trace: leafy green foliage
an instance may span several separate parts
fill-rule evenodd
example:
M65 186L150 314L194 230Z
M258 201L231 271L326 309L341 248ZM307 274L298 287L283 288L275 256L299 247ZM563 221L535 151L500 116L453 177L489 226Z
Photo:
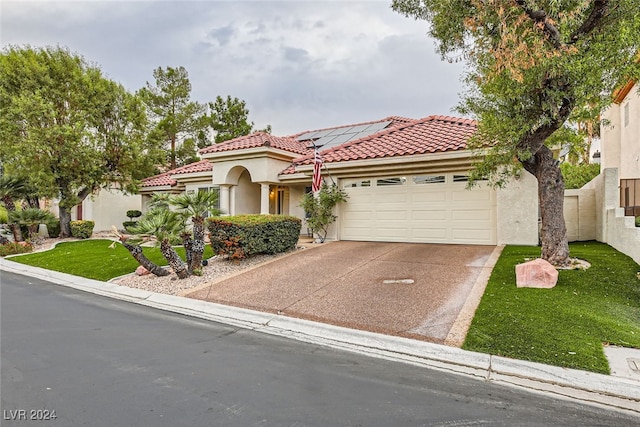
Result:
M609 374L609 367L602 347L603 343L640 348L640 282L637 276L639 266L630 258L605 244L594 242L571 243L571 254L592 264L588 270L561 270L556 288L546 289L516 288L515 265L537 257L537 248L531 247L507 246L497 262L473 320L463 348L469 350L554 365Z
M210 125L215 132L215 143L219 143L242 136L251 134L254 130L254 123L248 121L249 110L246 107L245 101L229 96L225 99L218 96L214 102L208 104L211 111L209 119ZM271 133L271 127L269 124L266 128L260 131L267 133Z
M300 205L305 211L307 216L306 222L310 230L317 235L321 242L325 241L328 231L329 226L337 219L333 212L338 203L346 202L348 196L343 190L339 189L337 185L333 184L330 186L325 183L323 183L317 197L312 193L306 193L302 199Z
M95 225L95 221L85 220L79 220L75 221L71 221L70 225L71 229L71 236L82 239L87 239L91 237Z
M8 213L5 207L4 206L0 206L0 224L7 224L8 222Z
M53 219L55 220L50 221L47 225L49 237L54 238L58 238L60 234L60 221L57 219Z
M579 164L575 165L568 163L562 163L560 166L565 182L565 187L568 189L577 189L582 187L596 177L600 172L600 164Z
M74 242L66 242L60 243L50 250L12 258L12 261L92 279L106 281L133 272L139 264L122 245L112 245L113 241L100 239L94 239ZM146 257L153 262L160 265L166 265L166 261L157 247L143 247L142 250ZM185 254L183 248L176 248L178 254L183 258ZM209 247L204 255L209 258L213 255Z
M132 221L133 221L133 218L140 218L138 217L142 216L142 212L139 210L129 210L126 212L126 216Z
M26 175L42 197L56 197L60 199L61 234L65 237L69 236L70 209L100 188L117 183L122 190L130 192L136 190L137 180L154 170L156 147L145 138L146 114L139 99L127 92L123 86L105 78L100 69L90 64L80 56L60 47L38 48L10 46L4 49L0 58L0 160L8 173Z
M33 248L31 244L23 242L18 243L16 242L13 242L1 245L0 246L0 257L4 257L10 255L22 254L32 252Z
M239 215L235 216L207 218L207 226L210 232L211 246L215 253L226 255L231 259L242 259L257 254L272 254L284 252L294 249L300 236L301 220L295 217L278 215Z
M605 106L612 102L611 93L626 79L640 77L640 63L636 60L640 47L640 17L637 0L601 1L563 1L493 0L489 2L474 0L393 0L392 7L395 11L427 22L442 57L451 60L463 58L467 64L465 79L467 89L457 110L478 120L478 130L468 144L482 156L471 176L471 181L488 177L493 184L503 185L523 168L537 178L540 202L542 257L557 265L566 263L569 255L566 230L561 207L564 190L558 164L553 159L548 138L568 121L579 123L590 120Z

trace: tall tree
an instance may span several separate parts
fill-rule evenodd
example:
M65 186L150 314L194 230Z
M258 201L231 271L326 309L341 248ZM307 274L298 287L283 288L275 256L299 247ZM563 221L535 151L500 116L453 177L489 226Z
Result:
M506 179L522 167L537 178L542 223L541 236L543 258L556 265L566 264L570 259L563 213L564 180L546 139L571 119L575 106L592 105L599 109L611 102L610 94L622 80L640 76L639 67L636 61L640 45L640 8L637 0L574 0L568 1L538 0L393 0L392 9L415 19L428 21L439 52L444 59L454 60L464 58L468 63L466 81L469 90L464 94L458 110L463 114L470 114L479 120L478 131L469 146L483 149L486 155L475 171L474 176L490 176L495 184L504 184Z
M258 130L254 129L254 123L248 121L249 110L247 109L245 101L236 98L232 98L228 95L226 99L218 96L214 102L208 104L210 111L210 124L215 133L215 143L219 143L252 133L252 132L259 131L271 133L271 126L269 125L264 129ZM201 144L200 148L204 148Z
M8 174L29 175L29 181L37 187L40 197L59 197L60 236L70 236L71 209L100 188L114 185L125 191L135 191L137 178L149 171L153 156L143 156L142 153L154 153L153 147L146 145L144 136L146 117L143 105L120 85L104 78L99 68L88 63L80 56L60 47L39 48L10 46L4 49L0 58L0 160Z
M204 105L191 100L191 85L187 71L184 67L166 68L159 67L153 71L155 85L147 82L145 87L140 89L139 93L152 114L156 126L154 135L158 136L169 148L169 165L172 170L179 165L190 163L197 159L195 150L196 142L203 138L206 124L203 118L206 114Z

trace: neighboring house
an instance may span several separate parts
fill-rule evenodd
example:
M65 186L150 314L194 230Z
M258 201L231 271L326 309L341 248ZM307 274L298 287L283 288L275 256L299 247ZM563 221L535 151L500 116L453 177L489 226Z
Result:
M485 244L538 244L537 214L538 205L536 180L529 174L524 174L504 189L493 189L482 183L470 190L466 189L468 173L474 161L473 153L466 149L467 138L477 129L475 121L445 116L431 116L419 120L395 117L364 123L328 128L281 137L259 132L205 148L200 151L203 160L144 180L141 193L145 201L155 191L176 193L207 188L218 189L221 210L228 214L257 213L285 214L304 218L305 213L299 206L302 195L310 190L313 165L314 146L318 148L324 163L322 175L326 182L335 183L347 192L349 199L337 208L338 219L329 232L329 239L376 241Z

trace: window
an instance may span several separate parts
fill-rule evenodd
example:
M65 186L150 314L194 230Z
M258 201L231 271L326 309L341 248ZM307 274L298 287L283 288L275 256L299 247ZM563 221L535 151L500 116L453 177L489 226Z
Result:
M370 187L371 185L371 180L361 180L359 181L351 181L344 184L343 188L349 188L366 187Z
M469 181L469 177L466 175L454 175L453 178L453 182L467 182Z
M630 119L629 103L627 102L624 107L624 125L625 127L628 126Z
M385 178L377 179L376 181L376 185L379 186L393 186L404 185L406 182L406 178L402 177L395 177L393 178Z
M447 178L443 175L423 175L419 176L414 176L413 179L414 184L420 185L425 184L432 184L445 183L446 179Z

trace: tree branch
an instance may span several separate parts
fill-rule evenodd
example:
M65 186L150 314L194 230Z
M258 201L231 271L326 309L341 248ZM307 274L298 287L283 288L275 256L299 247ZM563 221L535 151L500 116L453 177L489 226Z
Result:
M560 33L556 26L552 24L548 18L547 13L543 10L534 10L530 7L528 5L526 0L516 0L516 2L531 19L535 22L541 24L545 34L555 49L559 49L562 45L562 42Z
M571 35L570 42L572 44L578 41L583 36L589 33L598 27L609 10L609 0L595 0L593 3L593 7L590 14L579 28Z

